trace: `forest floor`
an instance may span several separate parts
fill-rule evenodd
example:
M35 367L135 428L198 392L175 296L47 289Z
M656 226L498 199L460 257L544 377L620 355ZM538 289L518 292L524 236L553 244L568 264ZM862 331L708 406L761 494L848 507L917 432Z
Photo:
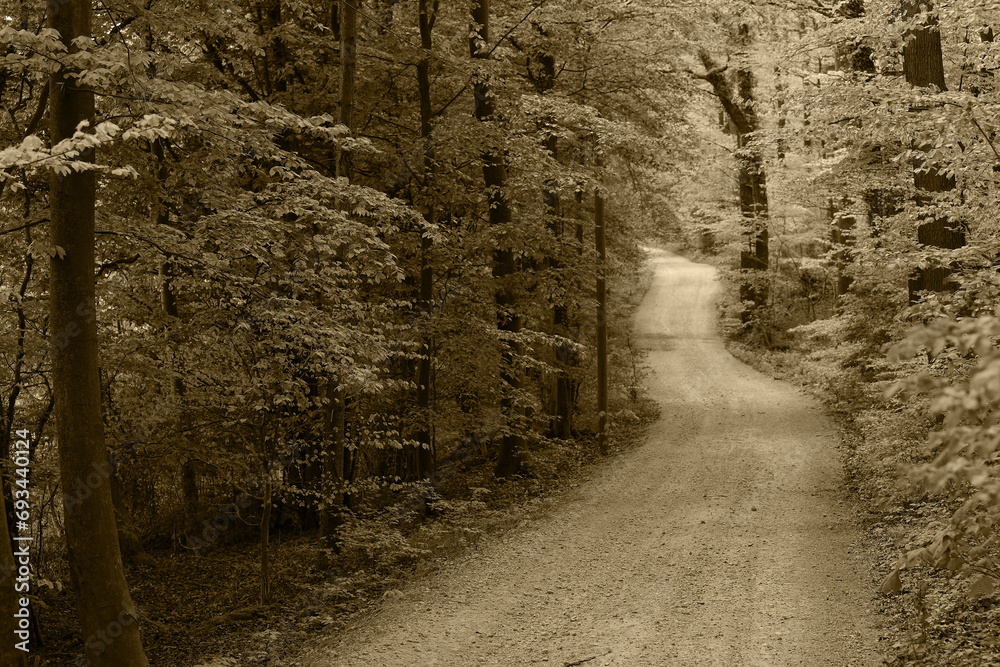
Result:
M654 283L636 313L637 334L650 351L648 392L663 410L643 445L597 468L586 483L564 495L545 516L514 530L470 556L386 596L383 606L309 652L300 664L308 667L523 665L660 667L664 665L882 665L886 637L873 600L878 583L842 482L837 433L817 402L800 390L760 374L730 356L716 332L715 269L656 250Z

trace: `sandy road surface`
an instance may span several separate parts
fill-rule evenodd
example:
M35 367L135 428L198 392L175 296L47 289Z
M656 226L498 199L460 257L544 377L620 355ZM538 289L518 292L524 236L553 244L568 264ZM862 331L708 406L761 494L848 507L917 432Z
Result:
M544 519L488 547L480 555L407 590L370 619L310 655L304 665L350 667L579 665L628 667L774 665L881 665L876 620L869 603L872 588L854 551L856 535L840 493L835 431L816 403L796 389L763 376L730 357L716 335L713 299L716 289L714 269L657 250L654 282L637 313L637 329L650 352L650 394L664 409L643 446L606 465Z

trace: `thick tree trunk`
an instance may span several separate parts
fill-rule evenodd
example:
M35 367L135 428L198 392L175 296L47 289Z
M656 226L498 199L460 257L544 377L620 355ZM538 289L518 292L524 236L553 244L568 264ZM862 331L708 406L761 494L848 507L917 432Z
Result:
M936 18L931 14L926 22L916 29L907 32L902 52L904 77L908 84L919 87L936 86L939 91L947 90L944 73L940 33L937 26ZM933 4L928 0L902 0L902 13L904 18L909 19L919 15L922 8L926 8L929 12L933 12Z
M61 249L51 262L50 317L52 375L64 508L66 544L87 657L95 667L142 667L148 664L140 639L136 613L124 575L111 492L101 412L95 291L95 217L96 179L93 171L76 171L67 175L52 175L50 195L52 243ZM52 76L50 105L51 139L53 144L72 136L80 122L94 120L94 93L80 88L66 70ZM50 27L58 31L69 50L74 51L73 39L90 36L90 0L50 0L48 7ZM82 155L81 160L94 161L92 151Z
M932 13L919 27L907 33L907 39L903 47L904 75L907 82L916 87L934 86L939 91L946 91L940 35L935 18ZM923 245L948 249L956 249L966 245L965 234L962 223L945 216L928 218L918 226L918 242ZM919 192L935 193L953 191L956 185L954 176L947 174L941 165L935 164L925 157L915 159L913 177L914 185ZM916 268L908 283L908 295L910 303L916 302L920 291L943 291L955 289L958 284L949 279L953 271L947 267ZM920 15L922 7L932 11L932 4L923 0L903 0L902 11L904 17L911 18ZM917 203L927 203L933 196L917 194ZM917 146L919 150L928 151L932 146L925 144Z
M502 437L495 474L499 477L505 477L518 473L522 466L520 451L523 447L523 438L516 432L521 428L520 413L514 394L521 386L520 375L515 368L516 358L520 351L518 343L507 341L502 356L501 380L507 387L501 402L501 409L507 422L507 431ZM498 329L503 333L516 334L521 330L521 317L514 311L515 299L508 280L517 270L514 252L509 248L500 247L494 251L493 274L498 283L495 299L497 309ZM512 222L512 215L507 200L507 171L505 161L492 147L482 153L484 182L488 192L489 211L488 216L492 227L506 227ZM475 59L488 60L490 7L489 0L477 0L472 7L473 30L470 39L470 54ZM484 124L494 119L495 109L491 86L482 73L474 84L475 117Z
M759 150L751 141L752 134L758 130L759 121L753 108L755 81L750 69L739 69L735 75L738 95L734 93L725 73L725 67L720 67L703 48L698 54L707 74L699 76L710 83L730 121L737 138L739 169L738 177L740 206L747 238L748 247L741 252L740 268L751 272L742 283L740 288L741 300L753 303L755 308L765 305L768 298L767 282L765 277L769 266L769 218L765 167ZM741 36L746 40L746 26L740 28ZM745 311L744 320L749 321L751 312Z

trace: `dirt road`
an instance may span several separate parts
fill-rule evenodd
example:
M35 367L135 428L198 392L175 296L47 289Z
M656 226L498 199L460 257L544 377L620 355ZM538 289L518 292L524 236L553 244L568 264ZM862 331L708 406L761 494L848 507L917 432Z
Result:
M411 588L337 642L317 649L304 665L354 667L579 665L632 667L774 665L879 665L878 630L870 602L872 587L855 552L856 534L841 495L836 433L816 403L795 388L763 376L729 356L716 334L714 300L715 270L657 250L654 281L637 314L637 329L650 353L649 393L662 404L662 418L651 428L646 444L606 465L548 517L496 543L471 560Z

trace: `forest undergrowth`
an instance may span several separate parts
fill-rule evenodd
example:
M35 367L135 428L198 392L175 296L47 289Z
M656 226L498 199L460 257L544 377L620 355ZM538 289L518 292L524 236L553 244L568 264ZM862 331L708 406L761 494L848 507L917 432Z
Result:
M296 665L296 657L320 636L333 634L398 594L403 587L477 551L480 545L551 512L562 496L590 477L595 466L610 464L617 455L641 443L647 427L658 418L658 405L640 394L613 399L608 441L610 457L599 455L595 434L583 427L573 441L544 440L525 453L524 473L504 479L495 477L496 454L484 447L462 450L441 463L434 486L409 483L383 493L387 496L350 516L340 532L336 549L326 549L313 531L304 532L291 525L273 530L271 546L271 603L259 603L259 546L253 527L236 519L230 523L234 536L217 535L205 549L150 548L130 566L129 576L153 664L174 667L245 667L253 665ZM52 583L39 594L38 614L48 634L45 655L56 664L76 664L75 606L71 589ZM643 270L621 296L624 312L629 319L650 285L651 271ZM51 569L42 581L60 582L69 578L62 560L48 557ZM632 347L637 372L642 373L643 351Z
M132 593L142 614L148 644L159 665L219 667L295 664L295 655L319 634L331 635L398 593L398 589L476 551L482 542L492 540L549 512L560 497L590 476L594 467L612 460L598 455L593 436L562 444L552 444L532 451L527 473L508 480L497 480L493 474L494 460L479 454L445 468L426 513L421 510L418 489L402 491L397 505L354 517L342 533L340 554L329 554L312 533L277 532L272 547L274 596L270 605L259 605L257 588L259 548L252 537L199 552L148 551L149 557L134 565L129 578L137 583ZM71 646L61 650L56 645L73 641L74 605L69 588L47 588L40 596L40 614L50 631L48 656L59 664L78 655ZM640 397L630 408L635 419L614 421L609 439L612 457L640 443L646 428L658 417L656 403Z

